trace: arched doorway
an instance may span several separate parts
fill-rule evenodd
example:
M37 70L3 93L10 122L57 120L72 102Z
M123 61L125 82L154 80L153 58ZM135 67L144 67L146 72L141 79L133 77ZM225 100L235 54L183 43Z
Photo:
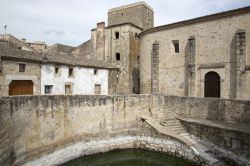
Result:
M204 87L205 93L204 93L205 95L203 96L207 97L211 97L220 98L220 76L215 72L208 72L205 76L205 83Z
M30 80L13 80L9 85L9 94L10 96L15 95L32 95L33 93L33 82Z

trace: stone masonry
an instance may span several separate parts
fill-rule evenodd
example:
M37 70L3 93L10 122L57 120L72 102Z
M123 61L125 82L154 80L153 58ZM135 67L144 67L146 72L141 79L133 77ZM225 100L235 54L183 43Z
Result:
M205 81L205 75L209 72L216 72L220 77L220 86L221 98L250 99L250 95L249 86L250 88L248 62L250 55L248 51L250 46L249 40L250 23L249 25L250 15L250 7L244 8L226 12L184 21L162 26L152 28L144 31L139 35L140 41L140 48L141 62L140 67L141 93L151 93L152 84L153 82L151 64L154 63L151 58L151 49L156 41L160 44L159 55L159 93L181 96L195 96L204 97ZM175 46L173 41L177 42L179 47L179 52L175 52Z
M198 165L222 165L226 163L233 165L250 165L250 68L250 7L243 8L161 26L154 28L154 14L153 9L143 2L140 2L108 10L108 23L106 27L104 22L98 22L96 28L91 30L91 39L77 47L73 47L56 44L44 52L22 51L18 49L4 46L0 43L0 97L0 141L0 165L56 165L84 155L106 152L114 149L141 148L163 152L192 161ZM107 69L109 95L41 95L41 68L43 64L58 65L62 65L66 67L80 67L93 68L90 73L95 74L96 69ZM13 80L31 80L34 84L34 96L17 96L7 97L9 83ZM219 77L220 98L205 98L206 77L209 72L216 73ZM27 64L26 72L20 73L17 68L19 62ZM135 93L142 93L138 95L131 95Z
M219 121L223 123L234 123L234 126L239 126L249 122L250 117L249 110L249 101L241 101L221 99L174 97L158 95L109 96L67 96L33 96L1 97L0 100L0 127L0 145L1 149L0 154L0 161L1 165L7 165L11 163L17 165L48 154L78 142L87 142L93 140L111 139L119 136L123 137L128 136L150 136L150 130L141 130L141 116L144 115L150 117L159 123L169 116L168 112L175 114L181 118L194 118L204 120L208 120ZM236 127L233 130L227 127L221 127L214 125L205 125L210 130L206 130L204 137L200 137L201 139L217 146L239 157L242 161L249 160L249 132L247 129L243 130ZM227 140L228 136L214 133L216 128L226 133L230 131L234 139L240 140L241 144L240 151L231 149L221 144L222 140ZM163 135L157 138L164 138L166 141L171 140L179 141ZM245 137L235 134L239 132L244 133ZM243 148L245 155L241 155ZM194 129L189 131L195 134ZM220 139L212 139L217 137ZM211 134L207 133L211 131Z

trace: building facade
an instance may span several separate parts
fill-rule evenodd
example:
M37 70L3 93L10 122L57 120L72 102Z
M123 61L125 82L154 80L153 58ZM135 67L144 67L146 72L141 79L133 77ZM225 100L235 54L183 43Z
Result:
M88 60L83 58L79 59L67 55L55 54L43 54L36 52L25 51L10 47L0 46L0 96L17 95L28 95L61 94L81 94L92 95L96 94L101 95L105 95L109 94L109 88L112 89L108 84L110 80L110 73L116 73L117 69L115 66L109 63Z
M140 34L141 76L141 93L162 93L170 95L183 96L208 97L216 97L236 99L250 99L250 72L249 68L250 62L250 7L244 8L194 19L149 29Z
M122 95L133 94L139 94L162 93L168 95L198 97L212 97L234 99L250 99L250 39L249 35L250 27L250 7L242 8L211 15L197 18L161 26L154 27L154 10L143 1L111 9L108 12L108 22L106 27L104 22L98 22L96 28L91 30L91 39L76 47L67 46L62 44L56 44L47 48L36 57L41 57L42 54L55 55L52 59L53 63L43 64L39 64L41 74L36 78L42 82L38 85L37 92L43 94L47 93L62 94L76 94L80 93L93 94L98 91L101 94L118 94ZM62 57L69 59L74 59L75 63L69 63L61 62ZM54 73L57 70L54 68L59 68L60 76ZM97 68L100 75L94 75ZM95 61L90 66L89 61ZM3 68L7 67L3 62ZM69 76L69 72L74 76ZM82 62L78 65L78 61Z
M109 71L106 69L98 69L92 68L76 67L72 66L70 67L62 65L54 65L46 64L41 66L41 94L86 94L91 95L95 94L108 95L108 75Z
M115 81L116 87L111 94L139 94L140 92L139 68L140 52L139 46L140 42L138 36L139 33L148 28L152 28L154 25L154 14L153 9L143 2L138 2L136 3L127 5L111 9L108 12L108 24L106 27L104 22L97 23L97 27L91 30L91 39L79 46L72 50L71 54L75 56L84 57L91 59L96 59L102 61L114 63L119 69L119 73L113 75ZM114 87L112 81L110 86Z
M0 95L2 96L15 95L39 95L40 93L40 65L32 62L20 60L5 59L7 60L2 60L2 70L0 74L0 83L1 81L0 90Z

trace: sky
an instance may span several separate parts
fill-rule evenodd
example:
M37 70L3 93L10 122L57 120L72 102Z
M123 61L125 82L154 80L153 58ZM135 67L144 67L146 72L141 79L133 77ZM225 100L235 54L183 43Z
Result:
M39 41L44 41L50 45L58 43L73 46L77 46L90 39L90 30L96 27L97 22L105 21L107 26L107 13L109 9L131 3L138 2L138 0L61 0L0 0L0 34L5 34L4 26L7 25L6 33L11 34L19 39L25 38L28 42ZM250 6L250 0L143 0L154 9L155 26L158 26L171 23L220 12L243 7Z

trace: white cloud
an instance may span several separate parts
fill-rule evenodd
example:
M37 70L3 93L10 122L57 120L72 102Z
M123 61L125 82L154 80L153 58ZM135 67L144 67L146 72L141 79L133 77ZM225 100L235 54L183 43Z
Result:
M90 30L95 27L97 22L106 21L108 9L135 2L135 0L124 0L120 1L114 0L56 0L50 1L52 0L1 0L0 3L1 10L0 11L0 33L4 33L3 26L7 24L8 26L7 32L19 38L25 38L30 41L44 41L50 44L60 43L75 46L89 39L90 37ZM250 5L250 0L184 0L180 1L160 0L144 0L154 9L155 15L155 26L192 18L237 8Z

